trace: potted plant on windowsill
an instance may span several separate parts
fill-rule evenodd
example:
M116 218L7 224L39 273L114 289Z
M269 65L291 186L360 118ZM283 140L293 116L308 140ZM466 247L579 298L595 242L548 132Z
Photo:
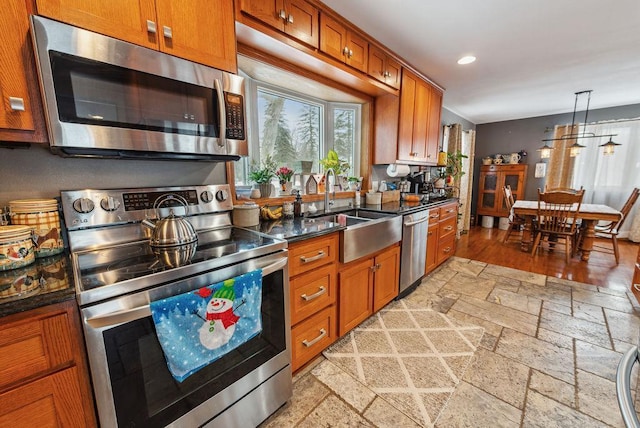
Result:
M350 176L347 179L349 190L353 190L355 191L359 190L360 184L360 177Z
M292 188L292 179L294 171L286 166L282 166L277 170L275 174L279 181L280 187L280 191L281 195L290 195Z
M349 163L344 160L339 158L339 156L335 150L329 150L326 157L319 161L320 165L324 168L325 172L330 168L333 170L336 176L336 181L333 185L340 185L341 189L346 187L346 181L345 174L349 171L350 167Z
M276 163L269 154L261 163L259 166L252 162L249 174L249 179L255 183L260 191L261 197L270 197L272 188L271 180L276 176Z

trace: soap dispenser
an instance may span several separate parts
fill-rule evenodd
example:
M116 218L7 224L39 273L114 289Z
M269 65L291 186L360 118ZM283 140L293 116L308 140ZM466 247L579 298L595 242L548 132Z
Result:
M294 217L302 217L302 198L300 194L300 191L297 191L294 203L294 209L293 207L294 213Z

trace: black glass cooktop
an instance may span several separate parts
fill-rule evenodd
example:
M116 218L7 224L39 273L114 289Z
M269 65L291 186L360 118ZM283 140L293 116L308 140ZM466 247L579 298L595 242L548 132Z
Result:
M84 291L106 286L168 270L182 268L209 260L229 256L274 244L280 241L265 235L248 230L238 228L228 227L228 228L206 231L198 233L198 241L194 248L188 245L163 249L152 248L147 241L143 241L119 245L111 247L77 253L77 263L82 287Z

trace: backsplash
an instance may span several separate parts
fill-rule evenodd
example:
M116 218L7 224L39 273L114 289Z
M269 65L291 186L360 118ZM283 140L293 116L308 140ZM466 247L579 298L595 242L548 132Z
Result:
M0 206L5 206L9 200L29 198L47 198L58 197L61 190L70 190L86 188L117 188L171 186L226 183L225 162L169 161L146 161L130 160L65 158L52 154L46 145L33 144L29 149L0 149L0 182L3 183L0 192Z

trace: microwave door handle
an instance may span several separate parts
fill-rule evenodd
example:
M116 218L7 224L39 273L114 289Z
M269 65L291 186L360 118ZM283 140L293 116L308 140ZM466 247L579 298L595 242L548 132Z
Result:
M219 141L218 146L226 148L226 105L224 101L224 94L222 86L219 79L214 79L214 86L219 96L217 97L219 106L219 110L220 118L219 116L220 132Z

